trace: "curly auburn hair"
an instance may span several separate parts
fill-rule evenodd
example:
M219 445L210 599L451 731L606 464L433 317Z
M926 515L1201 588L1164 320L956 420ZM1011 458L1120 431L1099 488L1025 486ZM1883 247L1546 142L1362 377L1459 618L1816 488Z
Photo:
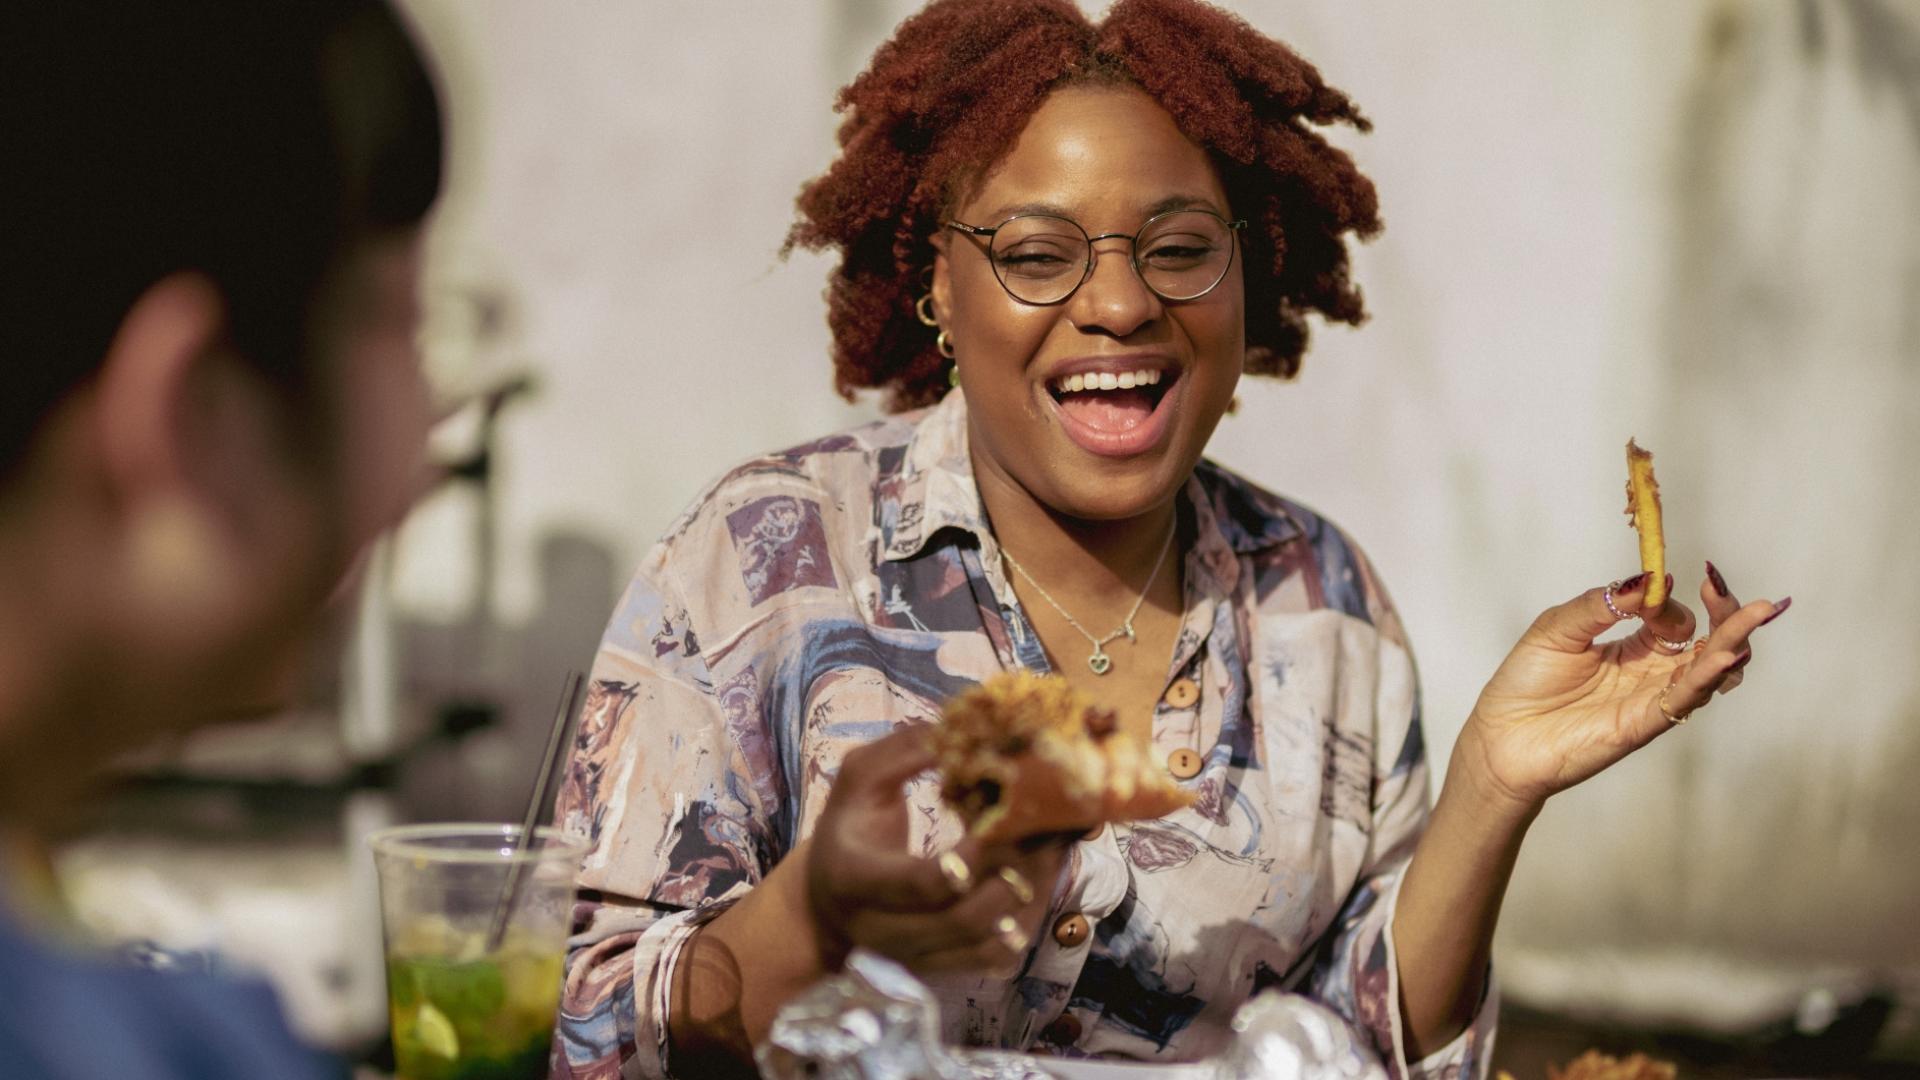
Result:
M933 403L948 389L946 363L913 309L935 255L931 241L950 206L1007 151L1028 120L1053 91L1071 84L1131 85L1149 94L1212 159L1236 215L1251 222L1241 234L1246 297L1246 372L1287 377L1296 374L1308 340L1307 313L1354 325L1365 317L1360 291L1350 279L1346 232L1368 239L1380 230L1375 188L1347 156L1306 125L1345 122L1364 132L1372 127L1345 95L1324 85L1315 67L1232 15L1197 0L1119 0L1096 25L1069 0L938 0L903 23L838 99L840 153L827 172L803 187L785 250L834 248L843 256L826 289L837 389L850 400L859 388L883 388L888 409L896 411Z

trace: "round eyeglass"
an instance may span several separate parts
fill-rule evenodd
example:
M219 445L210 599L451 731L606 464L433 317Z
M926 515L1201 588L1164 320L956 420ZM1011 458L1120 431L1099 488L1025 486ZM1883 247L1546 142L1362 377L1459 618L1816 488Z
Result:
M1209 210L1182 209L1151 216L1135 234L1113 233L1090 236L1073 220L1049 214L1019 214L991 227L980 227L949 219L944 226L988 242L988 257L997 279L1012 298L1032 305L1052 305L1067 300L1093 273L1096 255L1092 245L1107 238L1131 241L1131 263L1143 283L1162 300L1173 302L1192 301L1205 295L1223 281L1233 262L1235 233L1247 225L1246 219L1230 221Z

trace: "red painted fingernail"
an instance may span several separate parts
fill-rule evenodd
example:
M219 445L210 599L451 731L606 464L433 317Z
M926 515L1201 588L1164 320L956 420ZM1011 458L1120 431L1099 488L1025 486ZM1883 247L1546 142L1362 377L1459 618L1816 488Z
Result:
M1775 604L1772 613L1763 620L1760 626L1764 626L1773 621L1786 611L1791 606L1792 600L1791 596L1783 599Z
M1749 647L1742 650L1733 663L1727 668L1728 672L1740 671L1752 658L1752 651Z
M1630 577L1623 579L1619 585L1614 588L1615 595L1623 595L1637 591L1645 584L1648 573L1643 571Z
M1667 595L1671 596L1673 587L1674 579L1672 573L1667 573L1664 578L1665 588Z
M1724 599L1730 595L1730 591L1724 579L1712 562L1708 560L1705 565L1708 578L1711 585L1719 597Z

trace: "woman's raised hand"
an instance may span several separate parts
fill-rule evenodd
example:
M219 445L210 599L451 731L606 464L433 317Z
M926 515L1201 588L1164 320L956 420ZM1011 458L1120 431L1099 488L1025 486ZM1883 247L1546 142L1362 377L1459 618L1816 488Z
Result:
M1015 845L983 846L970 838L936 859L908 853L909 820L903 785L936 763L926 728L905 728L850 752L844 759L820 819L804 850L808 906L834 963L849 947L862 946L890 957L917 971L1006 970L1018 965L1042 918L1068 848L1060 837Z
M1699 592L1710 619L1708 635L1694 643L1694 613L1670 597L1656 611L1642 613L1647 574L1586 592L1539 615L1481 692L1456 749L1456 766L1466 766L1495 793L1529 807L1600 772L1685 719L1714 696L1736 688L1752 655L1749 636L1788 608L1791 600L1739 603L1710 563ZM1594 640L1623 618L1644 617L1632 635L1598 646Z

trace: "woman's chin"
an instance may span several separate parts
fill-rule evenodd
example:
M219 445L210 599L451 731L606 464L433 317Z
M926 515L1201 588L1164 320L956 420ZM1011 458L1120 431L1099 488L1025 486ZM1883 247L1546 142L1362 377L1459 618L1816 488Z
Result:
M1144 462L1123 466L1089 469L1052 470L1044 482L1044 494L1035 492L1049 509L1058 515L1089 522L1119 522L1149 514L1162 507L1181 490L1187 470L1171 476L1164 461Z

